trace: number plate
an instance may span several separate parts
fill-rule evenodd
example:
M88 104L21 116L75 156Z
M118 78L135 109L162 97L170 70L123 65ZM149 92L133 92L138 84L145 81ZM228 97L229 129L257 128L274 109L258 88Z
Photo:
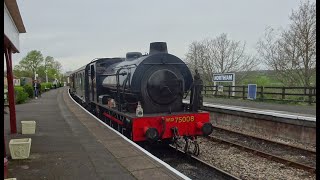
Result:
M166 122L170 122L181 123L189 122L193 122L195 121L195 117L193 116L182 116L178 117L168 117L164 118L166 119Z

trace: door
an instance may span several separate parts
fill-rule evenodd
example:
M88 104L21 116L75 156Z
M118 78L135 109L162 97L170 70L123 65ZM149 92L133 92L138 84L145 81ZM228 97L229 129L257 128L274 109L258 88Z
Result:
M91 87L90 89L92 101L95 101L95 83L96 85L95 81L96 77L95 79L95 68L93 63L90 67L90 75Z

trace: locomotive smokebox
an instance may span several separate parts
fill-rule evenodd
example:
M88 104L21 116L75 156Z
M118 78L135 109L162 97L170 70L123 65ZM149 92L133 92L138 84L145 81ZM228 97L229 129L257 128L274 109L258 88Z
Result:
M154 42L150 43L150 48L149 53L150 55L158 53L168 53L167 48L167 46L166 42Z

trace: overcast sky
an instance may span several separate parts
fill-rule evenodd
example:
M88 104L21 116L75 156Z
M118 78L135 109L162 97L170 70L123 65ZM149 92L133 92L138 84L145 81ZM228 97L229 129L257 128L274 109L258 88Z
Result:
M15 66L30 50L40 50L44 56L52 56L62 64L64 71L75 70L97 57L124 57L127 51L139 51L143 53L148 52L150 42L159 41L166 41L169 53L173 54L183 59L191 42L208 38L213 38L223 33L227 33L230 39L247 42L247 51L255 54L255 45L268 25L275 28L286 27L289 23L289 16L292 10L298 8L301 0L200 0L163 0L159 1L145 0L34 0L17 0L27 33L20 35L20 53L13 55Z

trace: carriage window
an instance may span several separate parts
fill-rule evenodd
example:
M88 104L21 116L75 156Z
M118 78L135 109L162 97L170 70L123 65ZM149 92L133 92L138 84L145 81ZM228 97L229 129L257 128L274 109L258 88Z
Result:
M81 83L82 81L81 88L83 91L84 87L84 73L81 73Z
M91 68L91 78L93 79L95 76L94 64L93 66L92 64L90 70Z
M79 76L79 74L76 74L76 76L77 82L76 80L77 84L76 84L78 88L79 86L79 82L78 84L79 80L78 82Z
M77 87L77 74L75 74L74 79L74 86Z

